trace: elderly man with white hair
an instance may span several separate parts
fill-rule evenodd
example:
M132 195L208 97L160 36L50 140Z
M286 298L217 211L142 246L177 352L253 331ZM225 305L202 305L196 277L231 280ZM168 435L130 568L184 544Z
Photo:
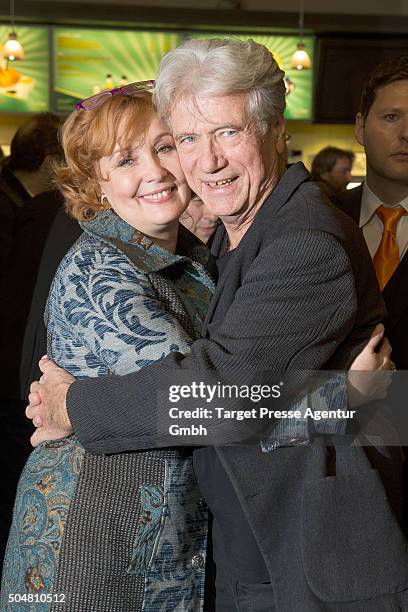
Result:
M155 392L172 372L175 379L184 372L195 372L196 380L205 379L208 369L221 381L234 372L269 372L278 377L291 370L347 369L385 314L367 250L357 227L341 213L326 204L301 163L286 169L282 160L285 144L283 73L266 47L247 40L190 40L163 58L157 78L155 95L158 111L170 124L184 172L193 191L221 221L211 249L217 258L219 278L203 331L203 339L193 343L190 355L171 354L161 362L124 377L113 376L77 381L48 361L42 361L43 379L33 385L27 414L38 427L32 443L74 433L89 452L107 453L183 443L182 439L157 439L155 428L159 418ZM259 446L203 448L195 451L195 468L199 486L214 516L213 537L217 577L217 611L372 611L408 606L408 557L404 540L389 508L381 482L374 474L363 450L339 447L328 472L328 451L324 445L298 444L293 444L265 454ZM195 569L201 572L203 563L193 559Z

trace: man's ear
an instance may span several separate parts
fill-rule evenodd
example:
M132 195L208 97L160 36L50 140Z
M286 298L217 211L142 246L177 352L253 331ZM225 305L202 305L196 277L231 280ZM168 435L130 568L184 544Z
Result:
M360 145L364 146L364 120L362 115L359 111L356 116L355 121L355 137L357 141Z
M285 137L286 131L286 127L283 118L279 118L276 122L272 127L275 137L276 143L276 147L280 155L285 151L286 145Z

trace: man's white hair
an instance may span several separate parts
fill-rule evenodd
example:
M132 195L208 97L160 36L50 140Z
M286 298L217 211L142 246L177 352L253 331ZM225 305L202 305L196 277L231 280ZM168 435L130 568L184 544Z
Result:
M233 39L195 39L187 41L163 57L157 74L154 101L159 114L164 120L169 120L173 104L184 97L209 97L243 93L247 94L247 106L248 118L258 126L262 134L265 134L276 119L283 116L285 105L285 96L284 73L278 66L272 54L266 47L251 40L244 41Z

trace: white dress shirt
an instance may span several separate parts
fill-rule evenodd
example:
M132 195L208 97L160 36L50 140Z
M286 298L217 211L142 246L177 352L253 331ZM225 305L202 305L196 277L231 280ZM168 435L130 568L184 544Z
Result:
M379 216L375 212L379 206L386 206L370 189L364 180L363 187L359 225L362 231L372 258L379 247L383 233L383 223ZM408 215L404 215L400 219L397 225L396 236L399 251L400 261L405 254L408 248ZM400 202L392 206L392 208L399 206L404 208L408 213L408 196Z

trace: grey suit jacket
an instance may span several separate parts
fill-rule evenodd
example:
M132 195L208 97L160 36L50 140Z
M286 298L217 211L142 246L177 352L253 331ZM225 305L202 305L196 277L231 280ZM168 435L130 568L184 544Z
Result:
M232 264L223 271L207 317L202 339L194 343L190 355L171 354L159 364L147 367L133 375L81 381L71 386L67 399L69 414L77 435L87 449L96 452L117 452L160 445L177 444L177 440L156 439L157 410L155 391L171 372L196 371L198 380L210 368L222 377L229 372L248 369L254 371L268 370L277 374L293 369L347 368L385 312L382 300L376 285L368 251L358 229L352 221L324 200L301 163L288 169L237 248ZM408 558L403 537L386 501L380 478L372 471L362 450L338 450L336 477L327 475L327 448L314 445L308 447L284 448L267 455L257 448L218 448L217 452L233 484L268 568L274 592L276 609L283 612L325 610L382 610L401 601L408 603L407 594L393 595L408 588ZM224 232L220 228L213 245L214 254L220 253Z

